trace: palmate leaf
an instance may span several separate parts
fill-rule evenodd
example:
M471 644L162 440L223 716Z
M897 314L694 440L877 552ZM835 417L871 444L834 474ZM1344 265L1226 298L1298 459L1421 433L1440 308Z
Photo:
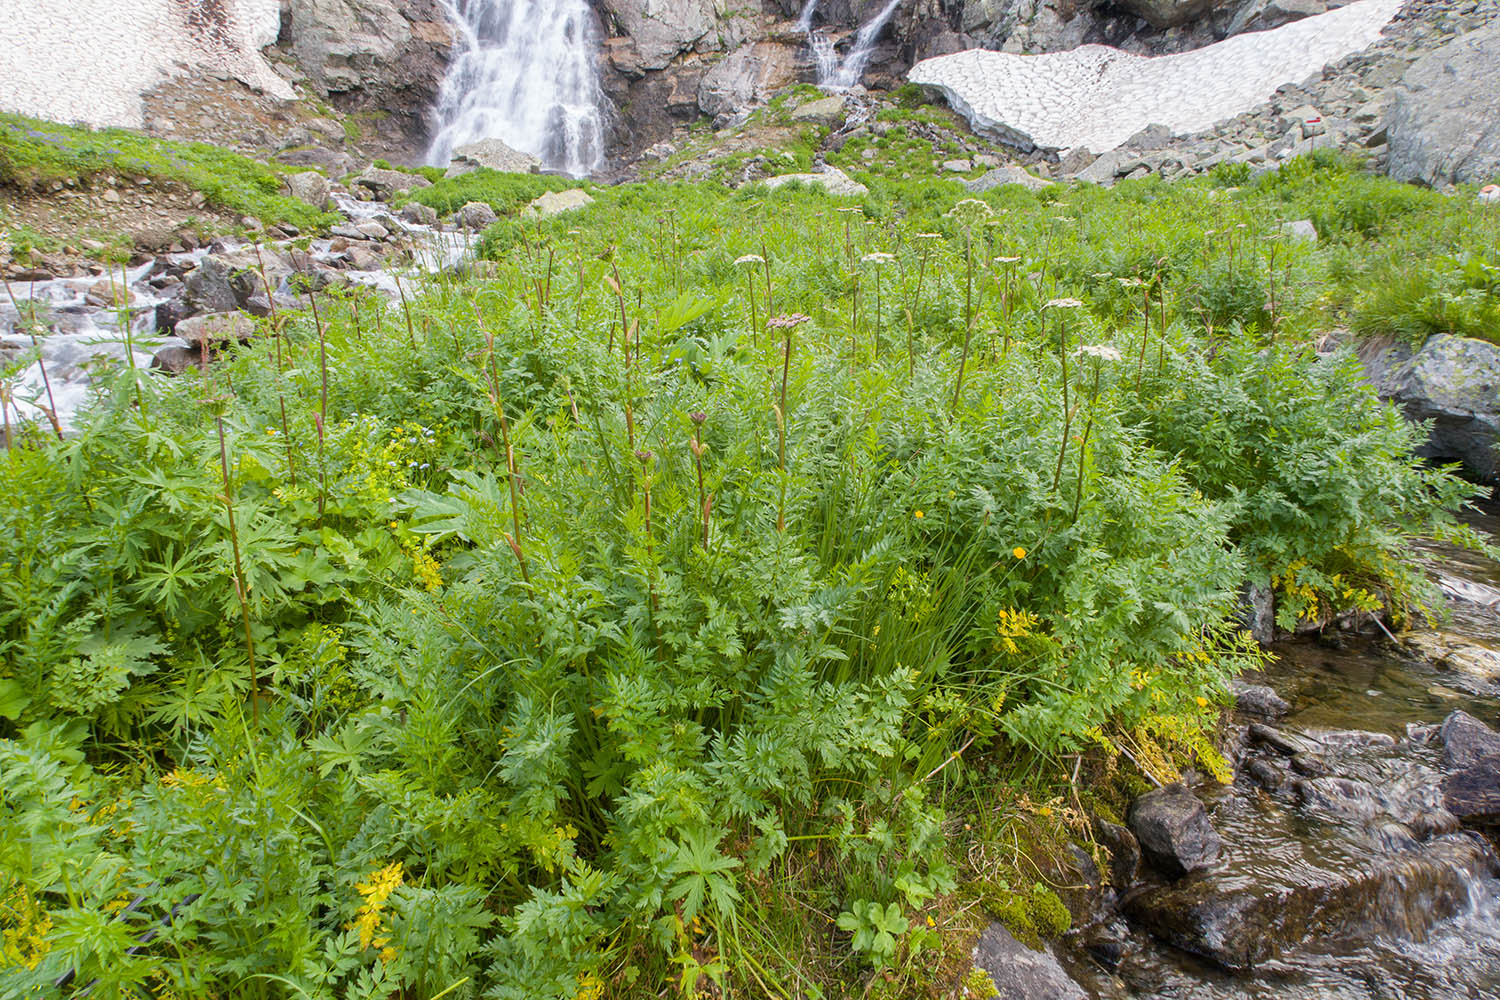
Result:
M683 919L690 920L699 913L706 898L721 916L729 915L740 898L732 879L727 873L740 865L740 859L723 856L717 848L720 836L704 828L697 828L687 832L677 846L674 859L668 871L672 875L679 875L669 891L670 898L683 900Z

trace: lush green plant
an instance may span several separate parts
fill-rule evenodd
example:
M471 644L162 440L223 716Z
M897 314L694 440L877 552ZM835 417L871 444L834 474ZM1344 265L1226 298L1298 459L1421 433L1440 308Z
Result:
M111 174L129 178L144 177L173 182L204 193L209 203L240 214L253 215L268 224L286 222L308 231L330 226L337 218L286 194L280 178L290 169L269 165L212 145L158 140L124 129L93 130L0 113L0 184L25 190L71 180L88 182L100 175Z
M512 214L543 193L581 186L581 182L553 175L506 173L483 168L453 177L437 177L431 187L409 191L400 201L414 201L430 206L444 216L470 202L486 203L500 215Z
M110 374L69 440L27 432L0 464L0 911L6 996L60 996L63 975L104 995L568 997L702 991L809 996L951 988L934 969L968 973L962 891L1048 935L1067 925L1061 904L1020 861L977 869L956 830L959 815L996 841L1022 816L1049 817L1067 752L1117 768L1126 751L1155 777L1190 763L1220 773L1209 737L1226 677L1257 661L1230 619L1243 580L1275 574L1289 616L1422 596L1401 547L1413 532L1444 530L1467 489L1407 456L1412 432L1360 382L1348 358L1321 359L1299 344L1322 256L1275 240L1270 189L1232 194L1210 182L967 196L956 184L872 179L870 195L854 204L811 190L624 184L559 219L504 219L484 236L485 277L434 276L411 286L401 314L350 293L320 292L317 317L285 314L204 372L161 380L129 369ZM418 196L519 206L559 179L487 174L441 182ZM1343 184L1339 167L1311 165L1307 183Z

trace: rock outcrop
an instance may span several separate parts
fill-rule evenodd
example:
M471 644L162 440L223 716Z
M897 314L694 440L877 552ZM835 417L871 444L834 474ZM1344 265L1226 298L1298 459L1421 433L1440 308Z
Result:
M1428 338L1416 352L1400 344L1365 356L1365 367L1379 395L1400 405L1410 419L1432 421L1428 442L1418 452L1424 457L1461 461L1471 474L1492 484L1500 478L1500 345L1469 338L1440 334Z
M1483 183L1500 178L1500 22L1467 33L1417 60L1402 78L1390 119L1388 172L1394 179L1438 185L1456 182Z
M1070 978L1055 956L1049 950L1033 951L1015 939L1003 925L991 924L981 935L975 947L974 964L989 973L998 993L999 1000L1086 1000L1086 995L1078 984Z
M453 45L453 30L440 0L288 0L279 44L293 59L315 89L343 113L368 112L381 115L384 129L397 129L414 151L422 147L430 130L427 114L435 103Z

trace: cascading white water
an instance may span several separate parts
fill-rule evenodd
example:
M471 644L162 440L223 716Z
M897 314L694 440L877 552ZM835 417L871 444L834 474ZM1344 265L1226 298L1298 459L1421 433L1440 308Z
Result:
M450 66L440 92L437 110L439 126L428 154L431 164L446 165L456 147L486 138L496 138L515 149L535 155L548 167L578 177L598 169L604 158L604 99L597 74L598 39L587 0L443 0L461 34L460 50Z
M841 60L835 50L833 42L825 30L811 26L818 0L809 0L799 16L797 26L806 36L814 57L818 86L831 90L846 90L859 84L879 36L894 15L900 0L890 0L873 19L860 28L846 56Z

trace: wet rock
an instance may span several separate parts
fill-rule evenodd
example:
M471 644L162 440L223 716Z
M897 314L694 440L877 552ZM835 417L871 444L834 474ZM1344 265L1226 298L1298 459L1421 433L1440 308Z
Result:
M1433 808L1415 811L1406 820L1406 825L1418 840L1426 840L1458 831L1460 824L1458 818L1445 808Z
M1488 826L1500 824L1500 757L1489 757L1460 770L1445 775L1442 782L1444 806L1459 822L1471 825Z
M490 138L455 148L445 177L456 177L482 168L511 173L534 173L541 169L542 163L537 157L514 149L498 139Z
M1406 851L1415 850L1419 845L1418 839L1407 825L1393 819L1387 819L1376 821L1371 832L1384 850L1391 851Z
M975 947L974 964L988 972L998 991L999 1000L1086 1000L1087 995L1068 975L1050 951L1032 951L1017 941L1003 925L994 922L982 933Z
M1120 888L1127 887L1135 882L1139 873L1142 856L1140 846L1134 834L1127 827L1098 818L1094 825L1096 839L1110 854L1111 883Z
M1457 671L1483 681L1500 681L1500 651L1451 632L1425 631L1403 633L1400 637L1402 647L1419 658L1436 666Z
M1270 749L1283 756L1290 757L1303 752L1314 752L1321 748L1321 744L1309 738L1294 735L1261 723L1253 723L1248 728L1248 734L1252 743Z
M172 375L178 375L202 365L203 357L201 348L197 345L169 345L157 350L152 359L151 368Z
M188 316L190 311L183 299L177 298L157 304L155 311L155 325L158 332L164 334L170 334L174 332L177 323Z
M1247 764L1245 770L1256 784L1267 791L1274 792L1280 790L1288 780L1288 775L1283 769L1263 759L1254 759Z
M1238 711L1267 718L1275 719L1286 715L1291 709L1291 705L1267 685L1249 683L1239 680L1231 681L1230 688L1235 700L1235 706Z
M239 312L223 312L196 316L181 321L176 325L175 335L192 344L213 343L250 340L255 335L255 323L251 317Z
M1335 816L1353 819L1370 819L1380 814L1385 806L1384 799L1373 787L1363 782L1332 776L1296 779L1292 786L1300 803L1306 807Z
M966 182L964 186L970 193L982 193L1002 186L1014 184L1019 185L1029 190L1036 190L1052 186L1055 182L1033 175L1018 165L992 168L979 178Z
M382 201L388 201L394 194L410 190L431 187L431 182L421 175L407 173L395 170L385 169L371 166L354 178L352 185L357 188L363 188L375 198Z
M569 211L581 208L593 203L594 199L586 192L580 189L570 189L561 191L545 193L529 203L523 213L529 216L545 218Z
M855 181L842 171L835 167L827 166L821 173L808 173L788 174L767 178L762 182L767 189L775 189L790 183L800 183L805 185L821 187L830 194L837 196L860 197L868 193L866 186Z
M129 306L136 296L117 279L106 277L92 284L85 294L85 301L91 305L103 308L117 308L121 306Z
M1165 876L1175 879L1210 866L1218 859L1222 844L1201 802L1183 784L1174 783L1141 796L1132 803L1127 820L1147 861Z
M1313 936L1329 941L1357 940L1381 934L1420 938L1435 922L1455 915L1468 905L1471 878L1495 873L1498 864L1491 847L1472 836L1448 836L1429 841L1417 850L1343 861L1333 870L1301 864L1283 880L1272 873L1247 881L1242 874L1196 878L1148 890L1129 899L1125 905L1128 915L1158 938L1233 971L1249 970Z
M367 271L378 270L383 264L383 259L377 248L370 244L362 243L354 243L345 249L344 256L349 263L350 267L356 270Z
M1451 713L1444 721L1439 733L1444 745L1443 759L1445 768L1451 771L1468 768L1486 759L1500 758L1500 735L1480 720L1462 710Z
M212 255L204 258L199 265L185 280L185 304L190 315L219 313L233 311L238 304L230 284L230 272L223 260Z
M389 229L375 221L368 221L358 224L355 228L362 238L377 241L386 240L390 235Z
M1290 761L1292 769L1300 775L1308 777L1322 777L1332 774L1331 766L1327 758L1319 754L1304 752L1300 752L1293 755Z
M412 201L407 203L400 211L400 218L406 222L419 225L432 226L436 225L438 221L438 215L435 209L419 202Z
M319 209L326 209L329 205L331 198L330 186L326 178L313 170L286 175L284 182L290 195Z
M1437 185L1452 183L1484 183L1500 173L1500 23L1493 22L1463 35L1416 60L1402 78L1390 116L1388 174L1395 179Z
M481 230L497 221L497 216L495 212L488 204L481 202L468 202L454 213L454 222L463 229L476 231Z

